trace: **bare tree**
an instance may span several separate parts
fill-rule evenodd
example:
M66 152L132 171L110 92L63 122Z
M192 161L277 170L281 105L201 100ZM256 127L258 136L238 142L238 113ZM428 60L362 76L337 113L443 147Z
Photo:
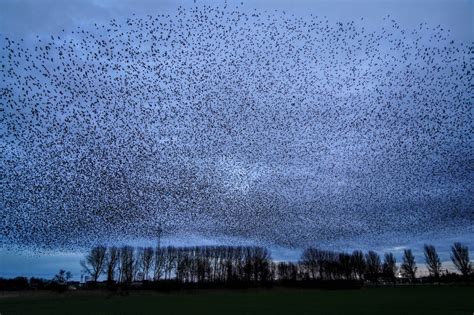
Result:
M108 249L106 253L106 260L105 265L106 263L107 282L112 283L115 279L115 273L118 265L119 259L119 255L120 253L118 248L113 246L109 248Z
M377 253L373 251L369 251L366 255L367 273L368 278L372 281L377 282L381 271L381 261L380 257Z
M276 266L276 272L278 276L278 280L283 281L296 281L298 276L298 268L296 264L289 262L279 262Z
M440 259L436 250L434 246L432 245L425 244L424 247L424 253L426 265L431 277L438 279L440 275L442 266Z
M338 257L339 267L339 274L345 278L347 280L349 280L353 278L353 273L352 260L351 261L352 255L346 253L339 253Z
M131 284L134 278L136 270L136 264L134 252L134 248L130 246L123 246L120 250L120 279L121 283L123 283L127 285Z
M300 264L303 266L302 270L304 277L311 279L316 279L319 272L319 279L331 279L336 278L341 276L340 269L339 254L334 252L313 248L309 248L304 251L300 260ZM344 258L348 258L345 255Z
M357 251L357 250L352 253L351 258L351 262L353 270L355 275L358 279L362 280L366 270L366 263L363 252L361 251Z
M189 278L190 260L189 253L186 248L184 248L180 247L176 249L176 279L179 281L184 282L188 282Z
M469 251L467 246L465 246L458 242L456 242L451 248L452 253L451 254L451 259L453 263L458 270L462 275L466 277L467 276L472 272L472 263L470 262L469 255Z
M143 280L148 280L149 273L152 266L154 253L154 249L151 247L145 247L147 248L142 248L138 249L138 262L141 270L143 274Z
M270 264L271 256L269 251L265 248L261 247L253 247L253 259L254 269L253 267L254 273L254 282L265 282L269 280L270 272L270 268L269 270Z
M409 281L414 281L416 276L417 267L416 266L416 262L413 254L411 250L409 249L405 249L404 251L403 262L401 266L401 271L403 276L409 279L411 280Z
M176 271L177 251L175 247L169 246L166 248L166 252L165 275L165 279L170 279L173 272L174 271Z
M393 282L395 282L395 278L397 271L396 259L392 253L385 253L384 257L384 261L382 267L383 273L386 278Z
M319 266L318 264L318 260L319 250L315 248L311 247L304 250L300 259L300 263L308 274L311 279L316 279L316 278L318 271Z
M85 262L84 260L80 262L82 267L84 271L92 277L92 282L96 282L99 277L104 270L105 264L106 250L106 246L95 246L86 257Z
M155 255L154 262L153 267L154 265L154 280L160 280L162 276L164 276L165 272L166 262L166 248L161 247L157 247L155 250Z

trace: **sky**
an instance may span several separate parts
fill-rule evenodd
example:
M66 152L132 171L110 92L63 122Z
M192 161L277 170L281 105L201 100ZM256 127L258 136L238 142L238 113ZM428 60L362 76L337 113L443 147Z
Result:
M72 271L76 279L80 273L79 261L84 251L95 244L133 244L139 246L156 244L157 230L163 228L163 245L255 244L269 247L277 260L297 260L303 248L312 246L345 251L374 249L382 253L391 250L400 259L403 248L412 248L420 264L422 245L427 242L436 245L443 261L449 260L449 245L458 240L474 248L473 166L472 155L472 97L473 1L226 1L0 1L1 77L0 118L0 198L0 276L21 275L51 277L61 267Z

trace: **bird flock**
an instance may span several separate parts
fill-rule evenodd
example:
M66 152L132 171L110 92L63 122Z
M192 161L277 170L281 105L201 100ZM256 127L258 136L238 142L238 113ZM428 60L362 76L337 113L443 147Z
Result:
M160 229L164 241L177 238L190 245L204 239L219 243L247 243L294 248L340 244L396 244L416 239L474 232L472 121L473 43L455 42L445 27L423 23L410 30L388 16L380 17L380 27L368 31L363 20L339 22L316 16L299 17L282 11L245 11L241 7L197 6L190 8L179 7L173 15L136 16L70 29L46 37L33 35L31 39L0 37L0 246L38 249L78 249L101 243L156 239Z

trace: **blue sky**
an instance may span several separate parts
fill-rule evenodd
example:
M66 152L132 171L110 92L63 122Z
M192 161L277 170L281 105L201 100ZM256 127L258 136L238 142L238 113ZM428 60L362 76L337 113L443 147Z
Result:
M116 244L154 244L157 225L165 224L164 243L176 245L221 244L256 244L268 246L276 259L297 259L302 248L310 245L339 250L368 249L399 254L404 247L413 248L421 263L421 247L426 241L438 246L443 260L449 260L449 245L459 240L473 247L472 101L469 51L473 41L473 1L262 1L100 1L0 1L0 36L18 42L36 56L36 61L55 75L45 79L40 70L22 70L28 63L20 52L7 62L6 40L2 46L2 62L15 69L17 76L2 70L3 87L10 92L3 100L0 167L6 178L1 184L0 277L21 274L50 277L61 267L80 275L78 254L97 242ZM151 58L139 35L150 29L141 22L165 14L157 20L175 25L164 28L176 42L159 41L160 59ZM53 57L32 51L50 41L57 51L76 52L68 61L98 69L100 61L107 63L101 75L82 76L82 70L59 63L60 54ZM127 65L121 54L125 49L138 47L131 70L112 70ZM197 25L192 12L197 5L214 24ZM102 35L116 46L104 52L96 42L86 40ZM22 87L31 87L36 97L24 98ZM238 13L245 15L250 22L235 20ZM149 71L150 65L162 67L158 74ZM41 116L31 111L38 103ZM100 27L104 25L113 30L111 35ZM109 180L103 181L96 174L105 174ZM61 91L86 91L62 95ZM107 111L116 114L117 119L107 116ZM102 56L89 60L98 51ZM119 26L110 26L112 18ZM128 40L121 33L131 34Z
M359 19L363 17L367 26L373 28L377 28L382 18L389 14L401 24L407 27L414 27L421 23L427 22L433 25L441 24L450 29L455 39L472 41L473 31L473 5L471 0L417 0L413 1L405 0L397 1L393 0L367 1L322 1L300 0L291 1L281 0L261 0L259 1L243 1L243 7L240 1L227 1L229 7L238 6L245 11L251 12L254 8L264 11L282 10L302 16L312 15L325 16L331 19L339 21ZM173 13L178 6L190 7L194 6L194 1L79 1L59 1L51 0L37 1L33 0L27 1L1 0L2 9L0 23L0 28L3 33L21 36L30 36L34 34L52 34L64 28L71 28L75 25L86 25L92 22L106 22L115 17L128 17L132 12L139 15ZM210 5L223 4L225 1L196 1L200 5Z

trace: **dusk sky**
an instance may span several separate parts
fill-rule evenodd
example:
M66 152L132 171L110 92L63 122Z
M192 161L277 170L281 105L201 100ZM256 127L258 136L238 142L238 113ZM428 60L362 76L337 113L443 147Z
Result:
M399 257L404 248L412 248L421 266L423 243L435 244L443 261L449 260L449 246L457 240L474 249L473 129L472 108L473 1L226 1L0 1L0 277L21 275L50 277L61 268L71 270L77 279L81 274L79 262L85 251L95 244L155 245L159 228L163 228L162 245L246 244L267 246L276 260L297 260L303 248L311 246L344 251L373 249L381 253L390 251Z

